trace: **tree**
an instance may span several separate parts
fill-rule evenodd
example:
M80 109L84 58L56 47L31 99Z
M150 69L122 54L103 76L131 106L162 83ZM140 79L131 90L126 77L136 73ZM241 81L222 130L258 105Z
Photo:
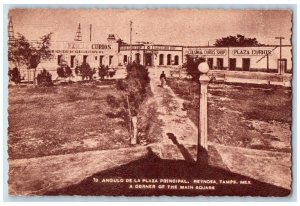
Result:
M113 108L117 109L117 116L121 117L125 121L129 123L129 130L132 134L132 118L137 116L139 109L143 102L147 94L147 88L149 85L149 79L148 72L145 66L138 64L134 63L127 65L127 76L125 80L118 80L116 86L119 91L122 91L122 94L117 97L110 95L107 96L107 101L109 105Z
M263 46L264 44L259 43L256 38L246 38L245 36L238 34L236 35L238 36L231 36L221 38L216 40L214 46L220 47L237 46L242 46L240 47L247 46Z
M71 68L68 66L66 62L62 62L58 68L57 69L57 73L59 77L64 78L68 78L69 76L69 78L73 76Z
M37 84L40 86L51 86L53 85L52 80L52 76L49 72L44 69L37 75Z
M9 61L13 62L19 69L23 66L25 66L28 70L30 69L34 69L34 84L36 84L36 69L39 63L43 60L45 60L51 58L52 56L50 48L51 44L51 37L52 33L49 33L43 36L37 41L31 42L27 40L25 36L19 33L18 32L18 36L13 42L9 44L9 48L8 55Z
M21 81L21 76L18 68L16 67L12 68L14 69L9 70L9 76L10 80L14 82L15 84L19 84Z
M91 68L89 64L85 62L83 62L80 66L76 67L75 70L76 75L80 75L82 76L82 80L88 79L91 80L93 79L93 74L97 73L96 72L96 70Z
M198 69L198 66L200 63L205 61L205 59L197 57L193 57L188 55L186 55L186 58L187 60L184 66L185 68L186 66L187 75L192 77L192 81L193 80L197 82L199 81L200 73Z

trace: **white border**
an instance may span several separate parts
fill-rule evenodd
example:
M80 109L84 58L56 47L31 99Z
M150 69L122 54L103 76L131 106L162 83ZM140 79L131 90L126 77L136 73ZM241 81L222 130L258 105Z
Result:
M140 4L199 4L199 1L195 0L186 0L182 1L178 0L151 0L139 1L127 0L126 2L118 0L102 0L101 4ZM67 1L59 0L47 0L42 2L45 4L84 4L99 4L99 1L95 0L87 0L83 1L77 0L65 0ZM297 0L252 0L251 4L298 4ZM243 4L250 4L248 0L243 2L236 0L232 1L224 0L210 0L201 4L204 4ZM3 4L24 4L26 1L18 0L3 0L1 4L0 13L0 21L3 29ZM198 205L201 204L207 204L209 205L222 204L222 206L233 205L239 205L242 203L236 202L232 203L228 202L220 203L213 203L193 203ZM2 77L7 74L3 74L3 69L1 66L0 73L0 94L3 95L3 79ZM284 203L278 202L277 203L271 202L272 203L264 202L262 203L256 202L253 204L261 205L271 204L272 205L281 205ZM41 4L41 0L27 0L25 4ZM22 205L25 203L17 202L5 202L4 205ZM3 201L3 181L0 181L1 186L0 189L1 200ZM3 32L0 32L0 48L3 48ZM54 204L63 205L64 203L43 202L43 204L52 206ZM125 202L127 203L122 203L122 205L131 205L136 204L140 205L140 203ZM0 119L0 131L3 131L3 118ZM297 102L299 102L299 91L297 85L292 85L297 88ZM36 205L42 203L36 202L30 202L25 205ZM3 101L1 101L0 113L1 113L3 117ZM2 54L0 57L0 65L3 66L3 56L2 52L0 52ZM296 202L289 202L283 204L292 205L296 205ZM3 146L1 141L0 153L3 155ZM96 205L103 204L103 203L94 202L88 204ZM182 204L184 203L180 203L173 202L169 204L175 205ZM299 19L298 14L297 19L297 28L299 28ZM1 156L0 160L0 164L3 165L3 159ZM174 201L181 201L180 198L174 198ZM297 76L293 78L299 79L299 72L297 72ZM82 204L87 204L85 203L71 203L75 205ZM299 197L299 188L297 188L297 197ZM3 177L3 170L0 170L1 177ZM252 204L251 202L245 202L246 205ZM299 128L299 121L297 121L297 128ZM209 198L208 200L214 201L213 198ZM297 40L297 48L299 48L299 44ZM299 178L297 178L297 184L298 186ZM297 147L298 149L299 140L297 142ZM297 68L297 65L294 65L294 68ZM299 152L297 158L299 161ZM299 113L297 109L297 117ZM296 59L299 56L294 56ZM298 31L296 35L299 35ZM160 204L166 204L165 202ZM150 202L149 204L154 204ZM159 199L156 200L159 201Z

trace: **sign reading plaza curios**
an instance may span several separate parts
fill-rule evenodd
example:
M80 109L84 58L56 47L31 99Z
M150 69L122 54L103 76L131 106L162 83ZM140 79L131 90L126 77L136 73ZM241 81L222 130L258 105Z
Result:
M261 49L253 48L242 48L232 49L231 47L231 54L237 56L259 56L272 55L272 51L274 50L271 49L263 49L259 48Z

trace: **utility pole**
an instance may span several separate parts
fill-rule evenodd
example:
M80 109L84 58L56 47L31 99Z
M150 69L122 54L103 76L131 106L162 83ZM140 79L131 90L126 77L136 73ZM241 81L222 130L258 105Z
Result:
M90 24L90 43L92 39L92 24Z
M279 74L282 74L282 39L286 39L285 38L280 36L281 37L275 37L275 39L279 39L280 41L280 52L279 67Z
M132 20L130 20L130 61L128 62L132 63Z
M14 40L14 30L12 21L12 17L9 18L8 34L8 39L9 43L12 43Z

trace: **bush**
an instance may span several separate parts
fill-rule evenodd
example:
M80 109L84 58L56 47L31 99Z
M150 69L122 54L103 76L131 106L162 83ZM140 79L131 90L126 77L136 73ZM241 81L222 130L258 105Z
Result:
M14 67L11 71L10 69L8 74L10 79L10 80L14 82L15 84L19 84L21 81L21 76L18 68L16 67Z
M52 80L52 75L47 71L45 70L47 69L43 69L37 76L37 82L39 86L51 86L53 85Z
M186 56L187 60L186 64L183 66L186 67L187 75L190 75L191 76L193 80L198 82L200 75L200 73L198 69L198 66L200 63L205 61L205 59L197 57L194 58L194 57L188 55Z
M116 84L116 89L123 91L123 95L120 97L116 97L109 95L107 97L107 102L112 108L117 109L117 113L128 114L124 116L128 116L130 120L132 116L137 116L140 106L145 98L147 94L147 89L149 81L148 71L145 66L138 64L135 63L127 65L127 76L125 80L118 80Z
M88 63L84 62L79 66L76 66L75 70L75 74L82 77L82 80L88 79L91 80L93 79L93 76L96 72L96 68L92 69Z
M71 77L72 75L72 71L70 67L66 64L61 64L63 65L59 65L61 66L57 68L57 73L59 77L64 78Z

